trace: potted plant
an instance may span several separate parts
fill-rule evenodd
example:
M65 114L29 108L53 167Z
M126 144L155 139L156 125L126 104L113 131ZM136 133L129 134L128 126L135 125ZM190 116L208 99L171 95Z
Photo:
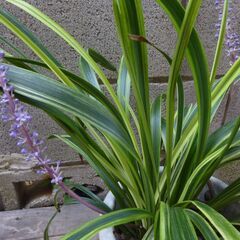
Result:
M32 16L51 29L70 45L79 55L81 77L63 67L37 37L6 10L0 9L0 23L4 25L25 43L42 61L37 61L24 57L14 56L5 52L4 61L1 68L1 86L4 93L1 101L4 106L4 120L13 122L10 134L18 139L20 145L29 145L21 151L30 159L38 159L40 167L39 173L49 174L53 182L70 196L103 215L66 235L63 239L90 239L101 230L116 226L116 240L124 234L126 239L222 239L233 240L240 239L237 219L226 219L220 211L239 199L240 179L236 181L217 194L213 194L207 199L203 188L215 189L211 177L216 170L225 164L238 159L240 155L240 137L239 132L240 116L210 134L209 130L210 124L230 86L238 79L240 72L240 62L237 58L235 44L238 44L234 36L228 35L229 52L233 58L232 65L221 79L216 80L216 74L225 36L228 10L228 1L216 1L217 8L221 10L218 40L214 61L210 72L203 46L194 26L202 1L198 0L190 0L185 9L177 0L156 0L159 6L166 12L177 31L178 37L172 60L167 54L145 38L144 20L141 0L113 0L114 15L119 38L123 52L123 56L118 70L101 55L92 49L86 50L64 29L39 10L22 0L6 0ZM36 133L29 133L28 122L31 118L20 105L16 98L44 110L65 130L66 135L55 135L85 158L103 180L113 196L110 205L106 205L96 196L83 187L78 185L91 198L81 198L73 192L69 183L64 181L59 166L51 167L49 160L44 158L41 144ZM151 103L149 96L149 85L147 44L157 48L170 64L170 68L166 98L162 93ZM185 106L183 84L180 74L182 63L186 56L193 76L197 102L194 106ZM117 91L112 86L100 66L118 72ZM135 98L137 110L134 112L129 102L130 88ZM42 74L39 67L54 74L57 81ZM104 85L111 98L111 102L103 93L99 81ZM162 105L166 100L166 116L162 112ZM177 104L174 102L177 95ZM137 129L136 135L133 128Z

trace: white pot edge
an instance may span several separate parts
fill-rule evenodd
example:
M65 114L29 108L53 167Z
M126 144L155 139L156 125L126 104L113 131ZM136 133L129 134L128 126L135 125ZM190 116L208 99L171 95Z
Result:
M99 240L116 240L116 239L113 233L114 231L113 227L111 227L100 231L99 234ZM108 192L104 200L104 202L109 208L114 209L115 205L115 198L113 194L111 193L113 192Z

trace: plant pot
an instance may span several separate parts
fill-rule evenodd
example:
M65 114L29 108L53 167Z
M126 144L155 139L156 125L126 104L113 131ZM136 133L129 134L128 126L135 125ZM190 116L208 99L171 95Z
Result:
M210 180L211 181L212 193L213 196L217 196L221 191L225 189L228 185L219 179L215 177L211 177ZM234 216L235 215L240 214L240 210L238 202L237 204L232 204L230 205L221 212L225 217L229 218L233 218ZM116 238L114 235L114 228L107 228L99 232L99 240L116 240ZM104 200L104 203L107 205L112 209L114 209L115 205L115 199L112 193L110 192L109 191ZM198 198L199 201L206 202L206 196L209 195L209 186L206 185L203 189Z
M112 226L111 228L107 228L99 232L99 240L116 240L116 237L114 235L114 229ZM113 194L111 193L113 192L108 192L104 200L104 202L109 208L114 209L115 205L115 198Z

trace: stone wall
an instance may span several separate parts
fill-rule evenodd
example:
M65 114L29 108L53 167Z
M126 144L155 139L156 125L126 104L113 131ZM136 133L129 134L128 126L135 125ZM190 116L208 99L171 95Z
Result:
M119 61L121 54L114 27L114 20L112 12L112 0L106 0L51 0L43 1L39 0L25 0L41 10L61 25L68 31L86 48L90 47L94 48L103 54L117 65ZM155 0L143 0L144 9L147 33L148 38L171 55L173 52L176 40L176 34L171 24L166 15L155 2ZM35 32L56 56L69 68L76 69L78 57L71 49L50 30L24 12L9 4L4 0L0 0L1 6L13 13ZM213 61L215 46L216 46L215 29L215 25L217 21L218 15L215 9L214 0L204 0L197 23L196 27L200 34L208 56L209 64ZM150 75L157 78L168 75L168 66L164 59L154 50L150 48ZM16 40L17 39L0 24L0 29L1 35L11 41L31 55L33 54L26 49L20 41ZM228 67L228 60L225 53L219 70L219 74L224 73ZM232 0L234 9L240 9L240 2L237 0ZM189 76L189 72L185 64L182 72L184 76Z

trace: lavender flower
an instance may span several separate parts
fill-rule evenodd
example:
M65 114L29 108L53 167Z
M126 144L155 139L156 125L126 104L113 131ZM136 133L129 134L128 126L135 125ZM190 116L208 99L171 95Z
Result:
M234 10L230 5L229 10L229 12L227 21L226 46L227 56L229 57L230 61L230 65L233 65L240 55L240 35L235 32L234 31L235 26L232 25L235 23L236 23L236 19ZM219 14L218 21L216 25L217 33L216 32L216 37L218 37L220 29L222 17L223 12L224 0L215 0L216 11L217 10ZM231 1L230 4L232 3Z
M46 148L44 145L44 141L40 139L38 133L35 131L31 133L30 131L29 124L31 122L32 118L28 113L26 109L15 96L13 92L14 88L8 84L8 80L6 76L8 69L6 66L2 65L0 68L0 86L3 90L3 94L0 99L0 103L1 107L0 114L3 122L11 122L11 126L10 128L9 135L17 140L17 146L21 146L21 153L25 155L27 161L37 160L41 170L36 171L40 174L48 174L52 178L51 182L57 184L61 183L63 179L60 170L60 162L57 162L57 167L50 166L50 159L43 155ZM4 54L0 53L0 56L4 57Z

